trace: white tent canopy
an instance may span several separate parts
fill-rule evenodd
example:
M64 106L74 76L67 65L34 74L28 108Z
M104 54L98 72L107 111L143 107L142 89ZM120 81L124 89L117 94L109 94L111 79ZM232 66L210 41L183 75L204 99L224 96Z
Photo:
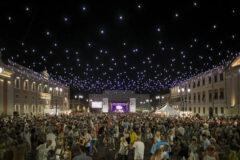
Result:
M170 107L169 103L165 103L167 104L162 108L161 109L156 111L155 113L158 114L164 114L170 116L174 116L179 114L177 110L176 110L171 107Z

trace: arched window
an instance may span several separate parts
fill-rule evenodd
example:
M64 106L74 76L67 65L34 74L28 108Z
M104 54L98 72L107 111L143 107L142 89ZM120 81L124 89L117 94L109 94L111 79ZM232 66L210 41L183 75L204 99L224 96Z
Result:
M19 89L20 89L20 77L16 77L15 82L15 87Z
M31 88L33 93L34 91L35 93L36 88L36 84L37 83L33 82Z
M32 105L32 113L35 113L36 111L36 106L34 105Z
M42 92L42 85L40 83L38 86L38 92Z
M18 114L21 114L21 111L20 104L15 104L14 109L15 112L18 112Z
M45 85L44 88L44 93L48 93L47 85Z
M41 113L42 111L42 107L40 106L38 106L38 113Z
M28 90L29 88L29 82L30 81L26 80L24 82L24 90Z
M28 112L28 105L24 105L24 114L27 114Z

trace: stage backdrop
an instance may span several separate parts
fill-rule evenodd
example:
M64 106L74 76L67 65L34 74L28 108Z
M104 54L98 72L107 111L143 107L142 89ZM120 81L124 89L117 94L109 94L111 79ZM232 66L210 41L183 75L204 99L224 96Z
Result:
M108 98L103 98L103 103L102 112L104 113L108 113L108 108L109 110L108 103Z
M130 98L130 112L136 112L136 98Z
M111 112L116 112L120 113L129 112L128 105L128 103L112 103L111 106Z

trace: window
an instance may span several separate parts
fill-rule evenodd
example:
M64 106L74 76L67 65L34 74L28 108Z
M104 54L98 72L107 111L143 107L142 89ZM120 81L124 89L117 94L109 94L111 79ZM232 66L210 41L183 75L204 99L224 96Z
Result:
M200 80L198 80L197 86L200 87Z
M35 112L35 108L36 108L33 104L32 109L33 114Z
M47 85L45 85L44 88L44 93L47 93Z
M205 84L205 77L203 77L202 82L203 87Z
M188 88L192 87L191 86L191 82L189 82Z
M221 73L220 76L220 81L223 81L223 73Z
M214 93L214 99L218 99L218 90L216 89Z
M41 106L38 107L38 112L41 113Z
M14 109L14 111L19 113L20 114L21 109L19 104L15 104Z
M206 98L205 97L205 91L203 91L202 98L202 100L204 103Z
M32 88L32 92L35 92L36 88L36 84L37 83L33 82L31 88Z
M196 94L194 92L194 104L196 101Z
M211 83L211 77L208 77L208 81L210 85Z
M200 106L198 109L198 113L200 113Z
M15 87L18 89L20 89L20 78L18 76L15 80Z
M28 112L28 105L24 105L24 113L27 114Z
M205 114L205 107L203 107L203 114Z
M213 101L212 100L212 94L210 89L209 94L209 102Z
M193 108L189 107L189 111L192 111L192 109Z
M195 82L193 82L193 88L197 87L196 86Z
M42 85L40 83L38 86L38 92L42 92Z
M20 95L16 94L16 98L19 98L19 96Z
M25 99L27 99L27 96L25 96Z
M191 96L189 96L189 103L191 103Z
M194 107L194 113L196 113L196 107Z
M220 88L220 99L224 99L224 89L222 88Z
M215 114L218 114L218 108L216 106L215 110Z
M224 114L224 107L221 107L221 114Z
M217 75L215 75L214 78L214 79L215 84L218 80Z
M200 93L198 91L198 101L200 104Z
M24 90L28 90L29 86L29 84L28 80L25 80L24 83Z
M184 97L184 102L187 102L187 97Z

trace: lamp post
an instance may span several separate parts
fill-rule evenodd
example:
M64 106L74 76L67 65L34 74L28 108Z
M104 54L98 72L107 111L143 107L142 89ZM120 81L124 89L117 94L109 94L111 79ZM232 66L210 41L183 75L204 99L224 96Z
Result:
M83 95L75 95L75 99L79 99L79 108L81 103L80 100L83 99Z
M57 105L57 96L56 98L56 117L58 115L57 110L58 106ZM58 95L59 88L57 87L56 86L57 95Z
M183 88L179 89L178 88L178 93L179 93L181 97L182 105L183 113L185 110L185 105L184 107L185 103L184 104L185 100L185 89ZM191 90L188 88L187 91L189 94Z
M51 107L53 110L53 101L52 103L53 99L52 100L53 97L53 91L52 93L53 88L51 87L50 86L49 90L51 93Z
M159 100L159 108L161 108L161 106L162 100L166 97L162 96L156 96L155 98Z

